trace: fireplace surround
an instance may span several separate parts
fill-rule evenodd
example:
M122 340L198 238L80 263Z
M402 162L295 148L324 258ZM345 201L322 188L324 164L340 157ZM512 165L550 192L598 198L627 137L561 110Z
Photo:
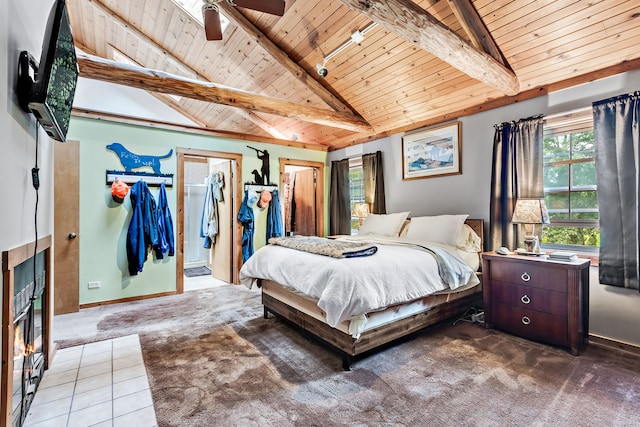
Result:
M38 385L53 353L50 337L51 314L50 305L51 288L50 283L51 262L50 257L51 235L38 240L37 245L32 242L2 253L3 293L2 320L2 369L0 387L1 391L0 402L0 425L17 427L22 425Z

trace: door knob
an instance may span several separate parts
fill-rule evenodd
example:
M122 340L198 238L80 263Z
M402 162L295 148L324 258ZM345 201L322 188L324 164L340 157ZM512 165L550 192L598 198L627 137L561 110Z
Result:
M77 236L75 232L70 232L68 235L68 240L71 240L76 238Z

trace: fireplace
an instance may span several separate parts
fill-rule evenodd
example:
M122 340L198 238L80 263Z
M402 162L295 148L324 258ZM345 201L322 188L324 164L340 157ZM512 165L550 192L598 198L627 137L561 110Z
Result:
M18 427L22 425L48 362L49 358L50 292L49 280L50 274L50 237L38 240L37 248L33 243L3 253L3 294L2 377L2 404L0 425Z

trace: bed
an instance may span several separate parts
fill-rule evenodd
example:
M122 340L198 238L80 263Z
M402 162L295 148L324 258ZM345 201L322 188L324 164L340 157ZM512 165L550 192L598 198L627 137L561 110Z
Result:
M467 219L466 215L445 215L407 219L404 212L394 219L394 227L388 227L390 214L384 216L384 226L376 226L374 221L365 220L359 236L343 236L336 240L365 248L373 246L376 251L374 255L344 259L309 253L274 244L267 245L256 252L243 266L240 272L240 281L251 289L255 284L261 289L265 320L271 313L292 323L303 331L327 343L342 354L342 368L348 371L355 360L392 342L432 325L454 317L482 305L480 258L483 242L483 220ZM454 270L444 275L443 270ZM360 291L364 285L371 287ZM427 227L428 232L420 234Z

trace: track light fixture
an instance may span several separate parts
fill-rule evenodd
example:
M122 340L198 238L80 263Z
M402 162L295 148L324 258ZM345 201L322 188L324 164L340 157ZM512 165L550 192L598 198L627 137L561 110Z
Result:
M341 52L353 43L360 44L364 39L365 34L372 30L377 24L374 21L361 31L359 30L354 31L349 39L336 49L323 58L322 64L318 63L316 67L318 75L324 78L328 75L328 70L326 67L327 62L335 56Z

